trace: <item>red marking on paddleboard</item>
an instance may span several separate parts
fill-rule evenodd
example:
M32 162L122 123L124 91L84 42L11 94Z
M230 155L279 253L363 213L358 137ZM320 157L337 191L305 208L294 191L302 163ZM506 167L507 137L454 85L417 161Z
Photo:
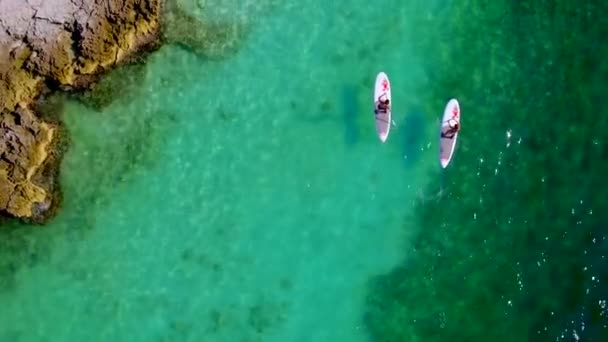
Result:
M456 118L457 118L459 114L458 111L458 107L456 106L455 105L452 111L453 117Z
M389 87L388 81L385 78L382 83L383 89L385 91L387 91Z

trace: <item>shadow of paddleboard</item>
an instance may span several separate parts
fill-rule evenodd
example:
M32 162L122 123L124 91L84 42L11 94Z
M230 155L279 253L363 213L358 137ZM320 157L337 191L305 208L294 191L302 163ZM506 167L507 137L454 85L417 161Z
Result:
M347 147L353 147L359 140L359 129L357 126L357 118L359 114L358 105L357 88L353 85L346 85L342 87L342 116L344 131L344 142Z
M401 143L401 153L406 167L412 167L420 160L422 153L421 149L424 147L424 134L428 128L428 124L425 120L425 117L421 109L415 108L407 112L402 122L399 125L399 129L394 131L399 135Z
M360 131L357 122L359 114L360 115L357 86L350 84L341 87L340 92L340 98L336 99L336 106L329 100L323 101L319 103L319 109L314 110L315 114L301 115L307 111L301 108L293 101L291 105L292 110L300 120L313 124L320 124L324 122L331 122L341 126L343 130L344 144L349 148L353 147L360 141ZM371 113L370 119L373 124L373 117Z

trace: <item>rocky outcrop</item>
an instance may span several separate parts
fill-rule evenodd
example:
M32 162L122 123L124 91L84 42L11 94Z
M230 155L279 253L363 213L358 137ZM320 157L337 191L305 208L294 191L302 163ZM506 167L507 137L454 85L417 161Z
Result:
M0 212L23 219L41 222L50 217L59 203L57 173L63 135L60 123L52 118L42 117L36 113L35 102L46 89L76 90L85 89L107 71L115 66L129 61L142 51L156 48L160 33L161 0L26 0L0 0Z

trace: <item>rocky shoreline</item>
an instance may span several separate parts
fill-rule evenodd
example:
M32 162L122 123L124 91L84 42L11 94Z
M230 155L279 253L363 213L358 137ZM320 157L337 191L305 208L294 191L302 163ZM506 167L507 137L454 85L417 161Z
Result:
M160 46L162 5L161 0L26 0L0 0L0 213L5 216L18 218L26 221L41 223L53 217L61 201L60 189L57 183L59 164L66 138L58 118L44 117L38 113L36 103L45 92L57 90L85 90L109 70L119 65L129 62L144 51L151 51Z

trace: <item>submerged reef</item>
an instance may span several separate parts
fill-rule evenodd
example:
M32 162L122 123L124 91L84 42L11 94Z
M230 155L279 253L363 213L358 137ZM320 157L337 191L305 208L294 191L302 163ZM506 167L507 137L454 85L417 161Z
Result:
M52 216L60 201L57 173L65 134L57 117L43 117L36 112L36 104L41 95L50 90L82 90L87 88L109 69L129 61L141 52L157 46L160 34L161 0L120 0L104 1L88 0L24 1L11 0L0 2L0 212L9 216L40 223Z
M222 60L236 53L242 42L249 33L250 26L237 18L231 18L229 23L218 19L213 20L209 19L201 20L195 16L186 8L177 1L168 1L164 12L163 21L163 30L162 34L163 42L167 44L174 44L180 46L204 59L211 60Z

